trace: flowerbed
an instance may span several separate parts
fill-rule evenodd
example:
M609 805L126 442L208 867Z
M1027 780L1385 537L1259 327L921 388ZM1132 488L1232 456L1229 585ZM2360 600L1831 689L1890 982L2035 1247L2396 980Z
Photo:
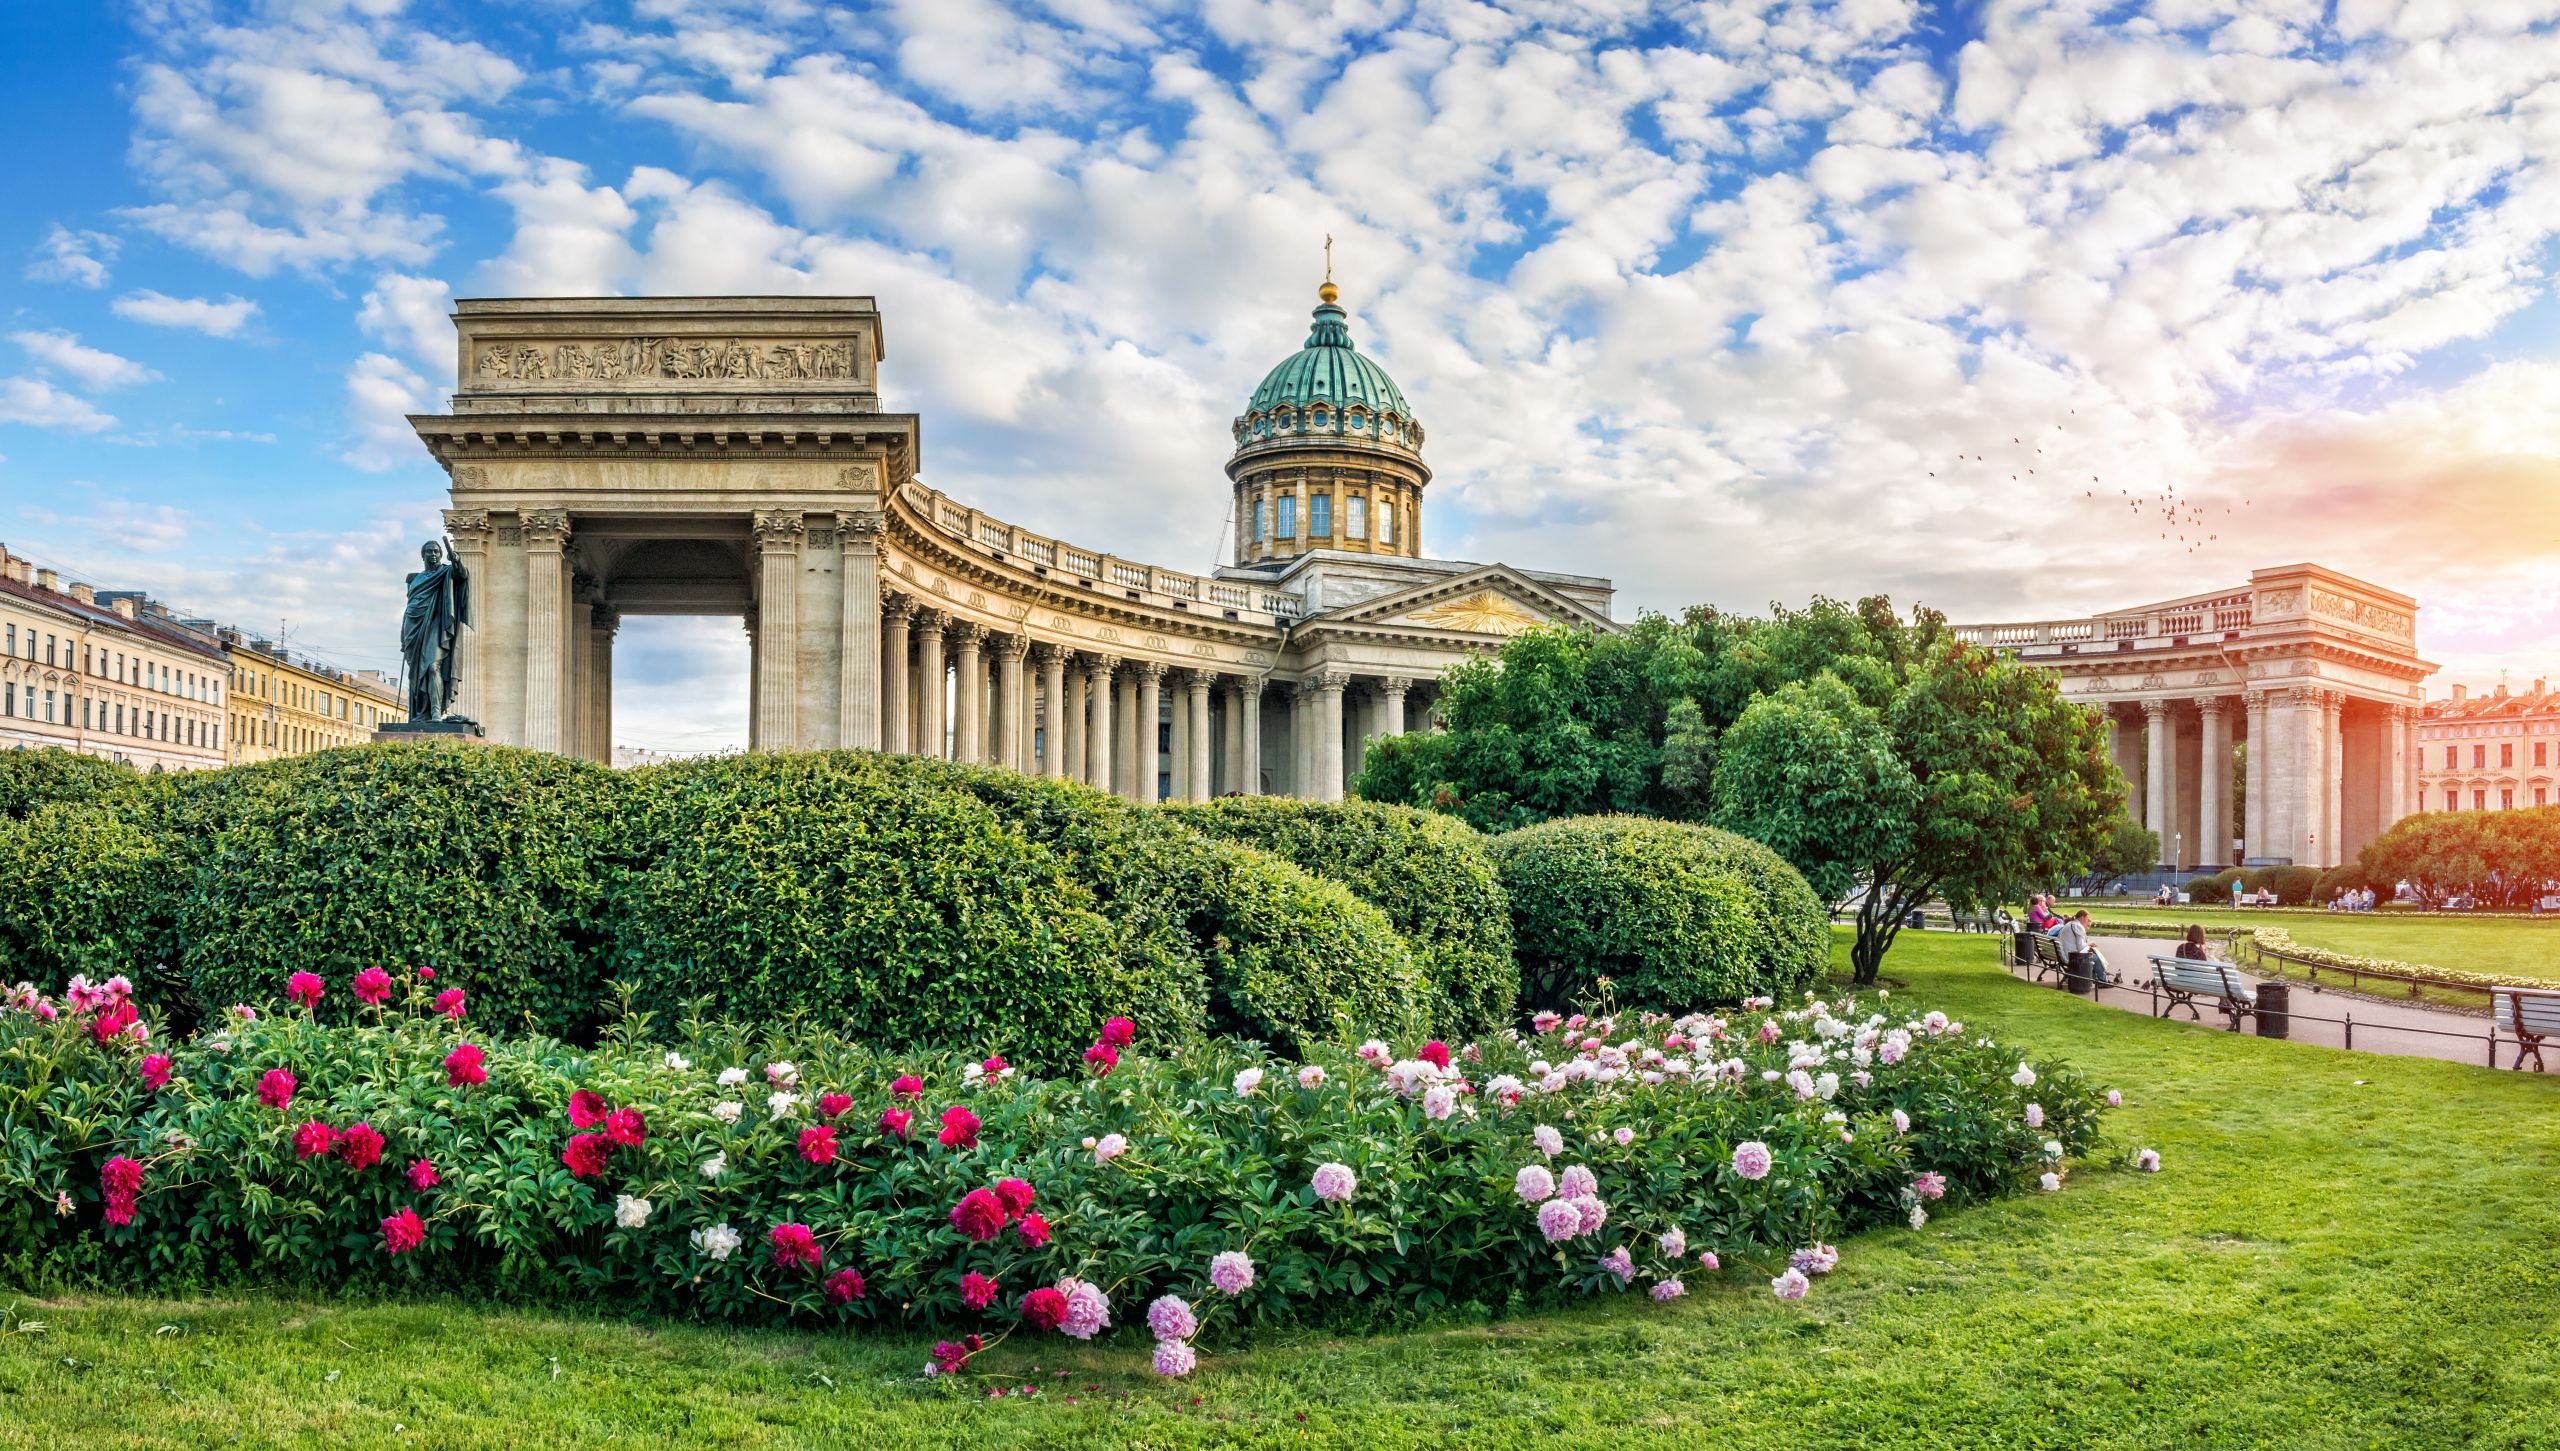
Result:
M1877 1224L1923 1225L1937 1204L2060 1184L2096 1141L2103 1096L2067 1068L2034 1064L1936 1014L1901 1016L1844 1001L1681 1018L1541 1015L1535 1032L1476 1043L1321 1045L1292 1063L1222 1040L1164 1059L1139 1056L1136 1025L1114 1019L1074 1077L1032 1078L993 1056L886 1055L824 1039L778 1043L714 1022L686 1021L670 1050L626 1018L595 1051L482 1033L451 989L369 973L329 984L297 975L287 1009L235 1009L189 1044L156 1044L122 983L77 983L60 1005L22 987L0 1013L0 1272L25 1280L169 1285L233 1279L585 1300L706 1318L821 1324L881 1321L949 1329L933 1370L956 1373L1009 1336L1092 1335L1145 1322L1159 1372L1185 1374L1224 1325L1410 1316L1468 1304L1492 1310L1632 1287L1668 1301L1702 1275L1752 1274L1794 1299L1838 1261L1828 1241ZM360 1021L315 1021L313 994L362 1000Z

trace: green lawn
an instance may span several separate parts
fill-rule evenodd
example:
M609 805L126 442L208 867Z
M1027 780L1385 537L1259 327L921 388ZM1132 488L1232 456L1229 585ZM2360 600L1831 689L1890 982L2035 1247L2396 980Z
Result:
M2094 900L2086 903L2094 918L2181 923L2200 922L2217 932L2240 926L2279 926L2303 944L2358 955L2480 972L2560 980L2560 919L2406 916L2380 912L2359 914L2268 912L2222 907L2157 907Z
M1296 1445L1391 1447L2393 1447L2560 1446L2560 1203L2549 1168L2560 1155L2560 1074L2548 1079L2270 1042L2106 1009L2007 978L1992 938L1910 933L1888 963L1914 996L1988 1031L2082 1063L2127 1092L2116 1147L2159 1147L2163 1174L2083 1165L2063 1194L1948 1213L1921 1233L1879 1232L1848 1243L1842 1268L1801 1305L1779 1305L1758 1279L1693 1280L1690 1298L1664 1311L1631 1296L1497 1325L1440 1325L1412 1332L1280 1338L1211 1355L1188 1383L1145 1376L1139 1333L1068 1353L1056 1339L986 1357L1048 1387L1039 1399L994 1401L915 1383L924 1341L711 1330L544 1312L487 1313L451 1305L343 1305L285 1298L16 1300L15 1315L47 1322L44 1335L0 1333L0 1444L570 1446L859 1444L870 1448Z

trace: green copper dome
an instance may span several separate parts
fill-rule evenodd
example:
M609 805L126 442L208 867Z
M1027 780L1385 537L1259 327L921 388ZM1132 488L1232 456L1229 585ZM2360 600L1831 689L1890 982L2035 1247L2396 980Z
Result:
M1356 351L1347 328L1345 311L1335 303L1330 283L1313 315L1314 323L1304 347L1271 369L1253 394L1245 411L1250 418L1277 408L1302 409L1325 403L1338 410L1358 406L1377 414L1391 414L1410 422L1411 408L1393 380L1376 363Z

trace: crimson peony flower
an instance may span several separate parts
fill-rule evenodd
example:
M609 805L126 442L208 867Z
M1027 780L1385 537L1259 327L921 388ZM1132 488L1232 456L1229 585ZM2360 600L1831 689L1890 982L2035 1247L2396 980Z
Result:
M964 1305L971 1310L982 1311L997 1298L1001 1290L998 1282L975 1271L970 1271L962 1276L961 1291Z
M883 1134L903 1140L910 1138L910 1128L913 1116L910 1111L891 1107L881 1114L880 1125Z
M612 1111L604 1120L604 1131L607 1138L619 1146L637 1147L646 1141L647 1131L643 1116L635 1109L624 1108Z
M443 1063L446 1073L449 1087L477 1086L486 1082L488 1075L483 1065L484 1053L477 1045L465 1043L459 1045L446 1056Z
M298 1156L304 1159L329 1154L335 1142L335 1131L325 1122L309 1121L297 1128L293 1136L293 1145Z
M822 1116L829 1119L835 1119L846 1113L853 1106L853 1099L848 1095L840 1093L829 1093L821 1096L817 1104Z
M913 1074L900 1075L891 1085L894 1096L910 1100L920 1100L924 1087L921 1079Z
M1010 1064L999 1054L992 1054L980 1064L983 1072L990 1077L999 1076L1007 1070Z
M355 995L366 1003L378 1005L386 1001L390 994L391 980L387 972L378 966L365 968L355 976L352 984Z
M383 1219L380 1223L386 1254L397 1255L416 1249L422 1244L425 1237L425 1227L413 1208L404 1207L397 1213Z
M1097 1076L1107 1075L1117 1064L1120 1058L1117 1049L1107 1042L1097 1041L1083 1052L1083 1060L1095 1069Z
M151 1054L142 1059L138 1069L146 1087L156 1092L166 1086L172 1075L174 1065L172 1059L162 1054Z
M407 1182L415 1189L422 1192L437 1185L441 1179L429 1159L421 1158L413 1161L406 1171Z
M1042 1287L1029 1292L1023 1299L1021 1309L1024 1322L1037 1331L1055 1331L1063 1321L1067 1311L1066 1295L1054 1288Z
M576 1178L592 1177L602 1173L606 1167L611 1146L609 1141L601 1134L579 1134L568 1141L561 1158Z
M422 967L417 970L420 981L425 982L431 982L435 980L437 975L436 970L431 967Z
M384 1146L383 1137L367 1123L360 1121L351 1125L339 1134L333 1150L351 1169L361 1170L368 1168L379 1162Z
M597 1094L589 1090L582 1089L573 1092L568 1104L568 1117L573 1127L582 1130L593 1128L603 1121L608 1111L605 1101Z
M138 1020L138 1013L129 1001L117 1000L90 1022L90 1031L95 1041L101 1044L112 1042L134 1027Z
M1136 1031L1135 1022L1124 1016L1116 1016L1106 1021L1102 1034L1102 1042L1116 1048L1124 1048L1133 1044Z
M969 1359L969 1352L961 1345L950 1342L942 1342L935 1346L932 1353L932 1369L939 1374L955 1374L965 1369Z
M943 1111L940 1121L942 1126L938 1135L939 1142L945 1146L963 1150L976 1147L981 1123L979 1117L965 1106L955 1105Z
M832 1304L841 1305L865 1298L868 1289L863 1277L857 1270L849 1268L840 1270L829 1276L825 1283L826 1298Z
M1439 1040L1432 1040L1424 1044L1417 1055L1421 1060L1429 1062L1434 1066L1445 1071L1451 1066L1451 1054L1445 1043Z
M321 977L308 971L297 971L288 978L288 995L293 1001L307 1009L314 1009L325 995L325 987Z
M822 1166L833 1163L837 1155L837 1142L834 1128L821 1125L805 1128L799 1136L799 1151L802 1158L809 1163Z
M1034 1212L1023 1214L1015 1230L1026 1248L1038 1248L1046 1244L1051 1237L1049 1227L1041 1214Z
M777 1268L787 1269L806 1268L814 1271L821 1266L823 1253L809 1227L799 1223L784 1223L774 1226L769 1233L769 1242L772 1248L772 1261Z
M110 1225L122 1226L130 1224L138 1204L138 1197L144 1181L144 1168L137 1161L119 1156L110 1159L101 1169L101 1184L105 1199L105 1219Z
M435 1010L454 1021L461 1021L466 1015L466 996L464 990L457 988L448 988L437 994L433 1003Z
M1035 1191L1030 1184L1018 1178L1009 1178L998 1182L993 1187L993 1191L1004 1206L1009 1218L1021 1216L1034 1201Z
M256 1092L260 1102L267 1107L281 1109L289 1106L297 1086L297 1080L289 1071L280 1068L267 1071L261 1078Z
M983 1188L973 1190L963 1196L950 1212L949 1218L952 1225L972 1241L982 1243L995 1239L1010 1219L996 1193Z

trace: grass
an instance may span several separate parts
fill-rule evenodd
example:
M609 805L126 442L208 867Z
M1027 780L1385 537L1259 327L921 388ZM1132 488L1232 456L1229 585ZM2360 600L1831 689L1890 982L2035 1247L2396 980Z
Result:
M2516 1447L2560 1445L2559 1200L2546 1169L2560 1153L2560 1081L2423 1060L2358 1056L2126 1014L2018 983L1999 970L1995 938L1910 933L1887 963L1907 991L1987 1032L2077 1061L2127 1091L2114 1148L2158 1147L2165 1173L2082 1165L2064 1193L1949 1212L1921 1232L1877 1232L1848 1243L1842 1267L1802 1305L1779 1305L1755 1276L1701 1277L1667 1310L1627 1297L1492 1325L1448 1324L1399 1333L1278 1337L1212 1354L1189 1383L1154 1382L1131 1333L1100 1349L1042 1345L989 1358L1040 1375L1041 1398L996 1400L916 1384L922 1339L728 1331L564 1313L248 1296L171 1299L17 1297L13 1315L47 1323L43 1335L0 1332L0 1445L586 1446L864 1444L884 1448L1308 1446L1539 1447Z
M2298 943L2356 955L2472 971L2560 980L2560 918L2473 918L2372 913L2266 912L2224 907L2168 907L2095 901L2065 905L2086 905L2094 918L2179 924L2198 921L2214 932L2249 926L2283 927Z

